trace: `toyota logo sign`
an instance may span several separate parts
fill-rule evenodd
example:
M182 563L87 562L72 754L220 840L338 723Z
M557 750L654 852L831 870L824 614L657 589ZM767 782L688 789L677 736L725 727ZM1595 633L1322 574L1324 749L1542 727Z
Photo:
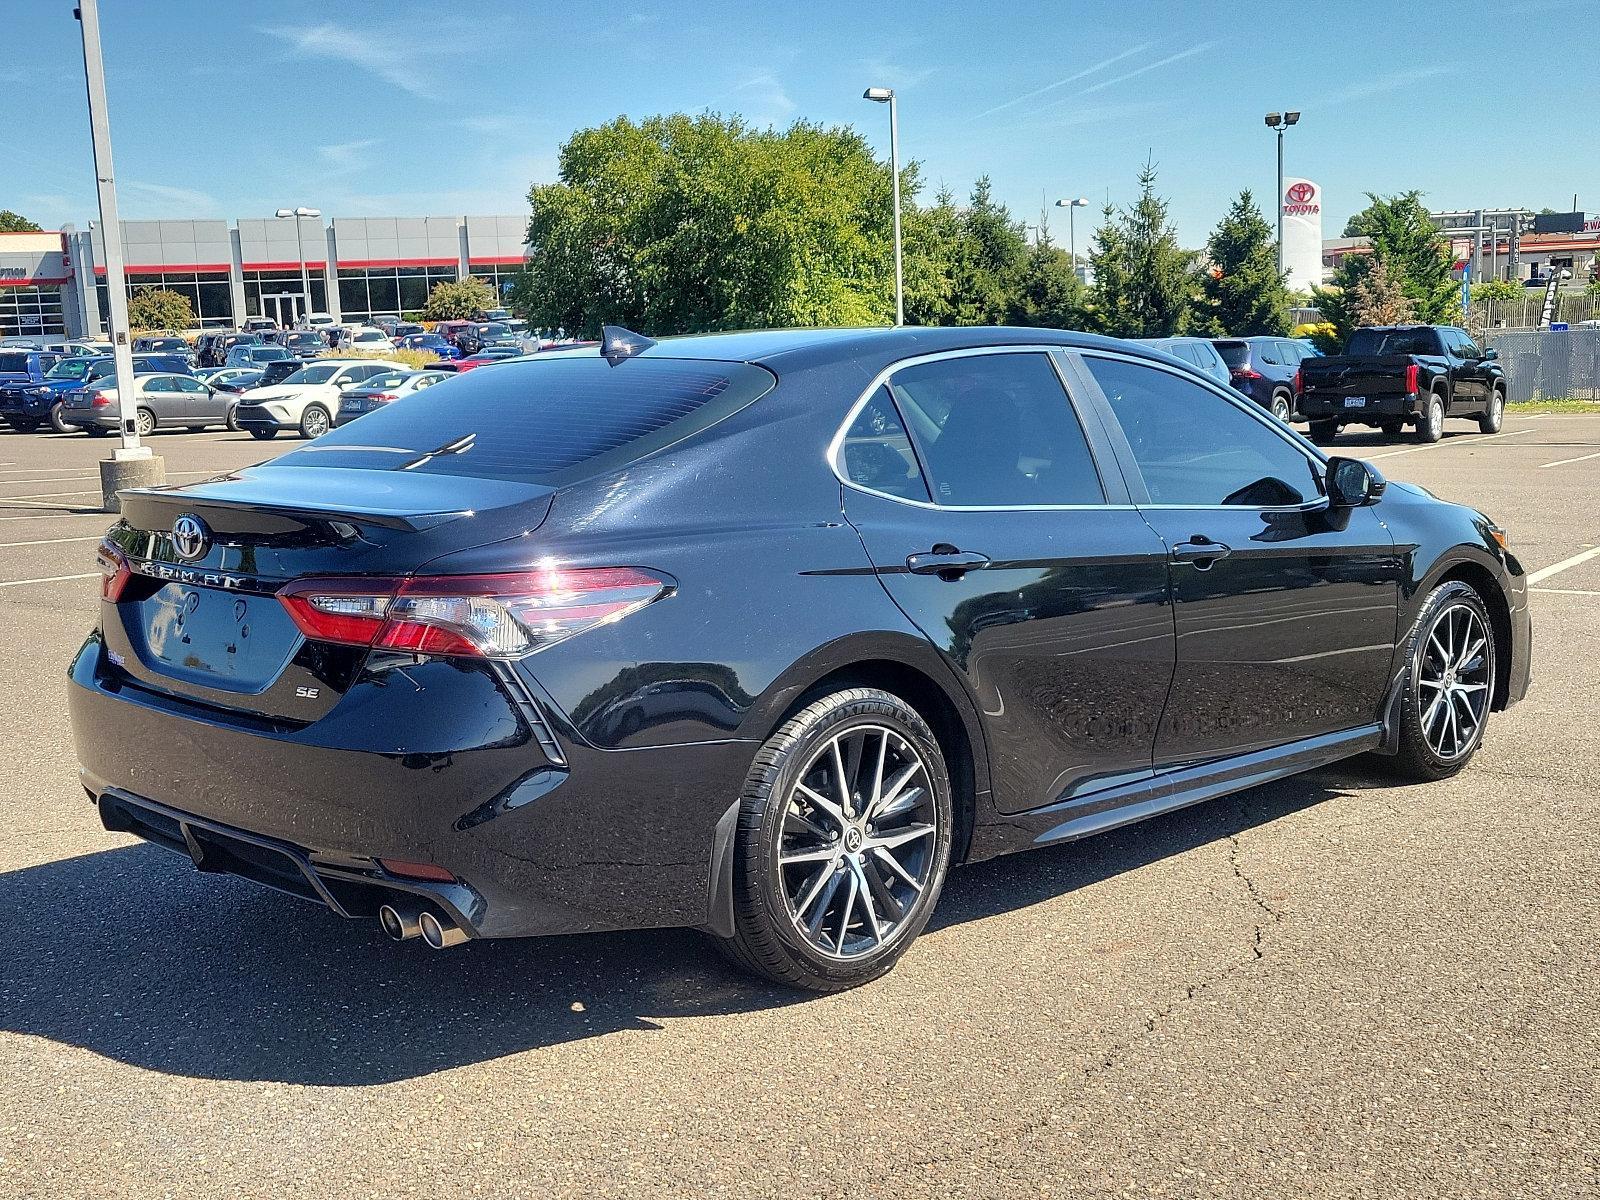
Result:
M175 553L181 558L187 560L194 560L204 556L210 544L210 532L202 520L194 515L185 513L176 520L172 528L172 542Z
M1309 203L1315 195L1315 186L1308 181L1299 181L1287 188L1286 197L1292 204L1303 205Z

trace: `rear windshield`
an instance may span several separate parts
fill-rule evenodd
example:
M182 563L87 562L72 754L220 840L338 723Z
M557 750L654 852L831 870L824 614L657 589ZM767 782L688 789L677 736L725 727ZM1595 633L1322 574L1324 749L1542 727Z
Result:
M1440 353L1440 337L1432 328L1420 327L1411 329L1384 330L1374 329L1358 329L1352 336L1346 351L1351 355L1430 355Z
M27 352L0 352L0 371L15 372L27 372L29 358Z
M1234 369L1248 364L1250 352L1248 344L1242 341L1222 341L1213 343L1227 366Z
M774 376L759 367L735 363L639 358L612 366L598 356L583 355L481 368L409 396L404 405L391 406L323 435L313 444L275 460L289 465L419 470L447 475L508 480L554 486L622 465L693 434L753 401L774 386Z

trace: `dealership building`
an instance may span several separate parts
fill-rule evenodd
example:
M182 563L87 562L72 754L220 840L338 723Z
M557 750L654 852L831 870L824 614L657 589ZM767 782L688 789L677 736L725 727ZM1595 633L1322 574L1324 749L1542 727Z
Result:
M306 312L327 312L340 322L356 323L377 314L419 311L435 283L480 277L502 295L526 258L524 215L397 218L241 218L231 223L221 220L123 221L121 235L128 290L159 286L186 295L204 328L235 328L248 316L266 316L289 326ZM0 234L0 336L39 335L92 336L105 333L107 304L102 228L94 221L85 230L68 225L59 232Z

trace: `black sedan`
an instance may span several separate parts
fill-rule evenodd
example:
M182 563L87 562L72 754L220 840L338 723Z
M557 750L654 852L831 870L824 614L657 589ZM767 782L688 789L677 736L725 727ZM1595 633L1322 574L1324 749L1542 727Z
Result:
M264 464L204 483L124 493L122 515L102 547L102 619L71 665L70 705L82 780L104 823L186 854L201 870L234 872L438 948L469 939L641 927L700 926L739 963L783 983L829 991L887 971L927 923L950 865L1084 836L1366 752L1411 780L1453 775L1480 747L1490 718L1528 688L1530 631L1525 571L1490 518L1319 451L1242 396L1131 343L1043 330L955 328L731 333L661 342L611 329L602 345L466 373Z

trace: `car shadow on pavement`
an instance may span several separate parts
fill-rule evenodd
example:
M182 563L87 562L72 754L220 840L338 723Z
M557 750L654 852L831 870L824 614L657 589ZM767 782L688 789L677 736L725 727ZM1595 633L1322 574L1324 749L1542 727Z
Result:
M374 923L350 924L325 911L234 878L199 875L181 856L138 844L0 874L0 910L7 914L9 945L0 968L0 1029L81 1047L122 1062L178 1076L354 1087L389 1082L618 1031L660 1029L657 1018L730 1015L808 1002L812 996L754 982L726 965L703 937L686 929L473 943L443 953L384 939ZM1080 842L966 867L952 872L932 925L936 930L1017 910L1263 824L1376 782L1346 766L1265 786Z

